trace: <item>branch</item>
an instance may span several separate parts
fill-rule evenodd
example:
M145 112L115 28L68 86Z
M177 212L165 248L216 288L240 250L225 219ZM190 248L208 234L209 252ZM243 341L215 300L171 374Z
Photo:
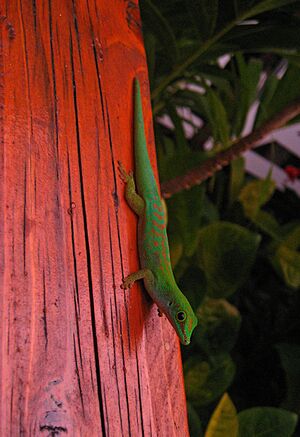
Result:
M284 108L284 109L269 119L268 121L248 135L234 143L230 148L220 152L213 157L208 159L201 165L189 171L184 176L179 176L162 184L161 189L162 195L164 198L168 198L177 193L185 189L189 189L192 187L201 183L226 166L234 159L238 157L245 152L253 148L264 138L273 131L282 127L295 117L300 114L300 99L297 99Z

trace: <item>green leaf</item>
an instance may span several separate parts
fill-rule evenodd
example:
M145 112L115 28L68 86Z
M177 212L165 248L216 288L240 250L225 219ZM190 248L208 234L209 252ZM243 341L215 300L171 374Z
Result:
M293 435L297 422L297 415L288 411L282 409L269 407L257 407L245 410L238 414L239 426L239 437L289 437Z
M196 407L201 407L210 403L215 400L228 388L232 381L235 373L235 367L230 355L222 355L215 357L209 362L203 360L201 356L195 355L185 362L185 383L187 399Z
M188 70L194 63L199 62L200 58L203 60L209 51L214 52L216 49L216 45L235 27L243 27L238 25L242 22L256 15L288 4L293 3L298 0L265 0L255 4L255 5L243 11L232 20L228 22L216 33L197 47L192 53L190 52L186 58L176 65L170 73L161 80L157 87L153 90L152 95L153 99L155 99L173 82L184 75L184 72ZM219 55L226 53L228 53L228 46L225 50L219 51ZM215 52L215 58L217 57Z
M259 1L247 11L244 14L244 19L246 19L262 13L293 3L297 1L298 0L266 0L262 1Z
M198 308L203 301L206 293L206 281L202 270L195 266L190 265L181 277L180 276L179 287L187 298L191 305L194 309ZM194 335L198 332L197 330Z
M270 256L271 263L277 272L284 280L287 285L291 287L296 289L300 287L300 253L293 250L283 244L279 246L275 252L275 254Z
M194 337L195 341L207 355L217 354L218 353L229 352L235 344L240 327L241 319L238 309L227 301L223 299L205 299L204 301L197 311L198 321L198 328L195 332Z
M198 257L200 265L204 272L206 277L208 293L212 297L225 297L235 292L244 283L248 276L256 256L256 252L260 242L261 237L257 234L253 233L238 225L227 222L216 222L202 228L199 234L199 242Z
M276 345L276 349L278 350L283 368L285 372L286 381L287 389L286 396L283 402L282 407L289 409L299 414L300 412L300 400L299 396L300 390L300 346L296 344L281 343Z
M281 231L279 224L275 218L269 213L265 211L261 210L260 210L256 213L255 217L251 217L252 222L262 231L268 235L276 240L280 239L281 237L280 233Z
M252 59L246 64L242 55L238 54L236 57L237 59L239 74L240 83L239 84L239 90L237 104L238 109L233 132L236 136L239 136L244 128L245 122L251 106L257 96L258 86L263 66L262 61L256 59Z
M300 227L299 222L294 223L296 224L293 223L291 227L289 227L288 231L285 235L285 240L284 240L287 247L289 247L291 249L296 250L300 248Z
M206 156L205 152L199 151L192 151L189 147L185 147L185 145L181 143L181 147L176 147L173 140L165 136L158 139L157 144L159 146L157 151L158 155L158 159L160 179L162 182L170 179L184 173L188 170L199 164L205 160Z
M230 174L229 197L229 203L232 204L237 198L239 194L244 183L245 169L245 161L243 157L239 157L241 158L234 159L230 164Z
M203 213L204 186L195 186L189 191L177 194L167 201L169 221L168 231L171 237L176 234L179 235L183 246L183 254L186 256L192 256L197 250L199 229L201 225L201 217Z
M226 111L222 102L215 91L214 91L208 86L206 94L200 97L206 109L206 113L210 125L212 130L214 141L217 143L221 143L224 148L228 147L230 144L230 128L228 119Z
M237 108L236 115L234 123L233 132L236 136L240 135L244 127L245 121L249 111L251 105L254 101L257 95L259 81L263 66L262 61L254 59L250 59L249 63L246 63L243 56L239 53L236 56L239 76L238 77L239 81L237 87L237 100L236 104Z
M155 6L151 0L143 0L144 7L141 9L142 11L143 22L146 23L148 31L154 34L159 42L164 48L164 54L170 64L172 65L176 63L178 55L176 40L171 27L168 22L161 13L159 9Z
M281 239L282 242L279 245L277 242L271 243L269 248L270 256L270 260L274 268L277 272L284 280L287 285L291 287L296 289L300 287L300 252L296 250L300 247L300 226L296 225L296 227L286 235L283 235Z
M276 219L269 213L260 209L272 196L275 189L275 183L268 177L264 180L256 180L249 183L242 189L239 196L239 200L242 205L245 214L258 228L276 241L280 241L282 237L282 231Z
M270 107L278 86L280 86L280 80L275 73L270 75L266 81L261 94L260 101L260 105L257 112L255 121L254 128L257 128L263 124L269 117L269 109Z
M201 422L199 417L196 411L190 402L187 402L187 409L188 417L189 429L190 437L203 437L203 432Z
M215 204L210 201L207 195L204 195L203 204L202 219L203 225L206 225L216 221L219 220L219 212Z
M209 422L205 433L205 437L238 437L238 419L236 409L230 398L226 392L224 394L219 402L212 415Z
M155 64L155 58L156 40L155 36L151 33L149 32L145 32L144 35L144 42L147 58L148 73L150 84L151 87L153 83L154 82Z
M257 118L254 126L257 127L274 115L280 111L292 101L300 96L300 68L294 65L289 67L281 80L280 80L273 76L269 80L266 85L267 89L262 95L261 100L261 107L257 114Z
M170 255L172 268L174 271L175 266L177 265L183 254L183 244L182 239L178 233L174 233L170 234L169 232L169 243Z
M285 52L284 56L291 66L292 65L293 65L300 69L300 54L298 53L286 54ZM277 54L281 54L279 50L277 53Z
M200 76L189 77L189 83L193 83L197 85L202 85L203 79L209 80L212 84L216 86L217 89L223 92L227 95L231 97L233 96L231 87L229 83L235 81L234 75L230 71L220 67L217 65L212 65L204 63L200 63L197 67L198 75Z
M255 218L257 214L260 209L272 196L274 192L276 187L275 182L271 179L269 174L266 179L262 180L255 180L248 183L240 192L239 199L243 206L245 214L249 219Z
M213 34L215 27L217 19L218 13L218 6L219 0L194 0L191 2L190 0L186 0L186 6L189 12L191 20L194 22L194 25L198 32L201 36L203 40L207 39Z
M187 147L187 142L182 123L182 119L180 117L177 112L176 107L169 103L167 105L168 112L171 119L173 123L175 130L175 141L179 149L183 149L187 150L188 146Z
M202 398L202 391L208 379L210 371L210 366L207 361L203 361L201 356L193 355L185 364L185 386L187 399L195 406L201 406L206 404L211 401L207 401L206 397Z
M270 23L260 23L249 25L237 26L222 40L223 44L222 49L230 48L232 53L242 52L255 53L262 52L277 53L283 57L284 55L294 54L297 43L297 29L300 27L292 24L288 25L282 23L279 27L277 22ZM266 38L266 33L269 37Z
M178 89L172 97L176 103L177 106L185 106L191 108L193 112L202 118L208 119L207 112L210 114L206 99L203 100L201 95L197 92L192 91L188 89Z

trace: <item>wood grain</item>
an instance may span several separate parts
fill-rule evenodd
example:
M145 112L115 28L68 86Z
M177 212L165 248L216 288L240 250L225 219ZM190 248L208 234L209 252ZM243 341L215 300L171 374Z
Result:
M135 1L109 0L2 0L0 8L0 250L0 436L7 436L167 436L188 436L179 342L167 320L158 317L157 310L140 286L134 286L130 292L120 289L121 277L138 268L136 233L137 220L124 201L123 185L117 174L116 162L120 158L128 169L133 166L132 131L133 97L133 76L138 75L141 81L147 134L152 162L156 166L147 74L138 5Z

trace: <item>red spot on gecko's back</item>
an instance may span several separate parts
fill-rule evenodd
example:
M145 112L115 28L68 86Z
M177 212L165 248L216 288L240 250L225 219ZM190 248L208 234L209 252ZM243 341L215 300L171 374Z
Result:
M156 227L161 230L164 230L165 226L164 224L157 223L156 221L152 220L152 224Z
M164 214L162 213L158 213L155 211L153 211L153 216L154 216L159 220L163 220L164 218Z
M157 237L162 238L162 233L158 231L154 228L151 228L151 233L155 235Z

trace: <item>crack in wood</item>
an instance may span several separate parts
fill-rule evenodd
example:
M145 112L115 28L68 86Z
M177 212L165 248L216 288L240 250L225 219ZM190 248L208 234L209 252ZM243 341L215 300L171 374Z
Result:
M9 39L11 40L15 39L16 35L16 32L14 27L10 21L8 20L7 16L3 15L1 16L0 17L0 23L3 23L5 26L5 28L7 31Z
M103 411L102 389L101 384L100 359L97 338L97 332L95 310L91 264L91 258L89 238L86 207L85 194L84 179L82 166L81 147L78 109L77 100L77 86L75 72L74 58L72 34L70 29L70 35L69 39L70 43L70 50L71 68L73 91L73 100L75 120L77 151L79 174L79 181L81 197L82 210L84 233L86 255L88 286L90 302L91 321L93 342L94 350L95 368L97 384L99 409L100 417L102 428L103 437L106 437L105 421Z
M48 431L49 431L48 437L54 437L61 434L62 433L68 433L68 431L66 427L60 426L44 425L40 425L40 428L39 428L41 432Z

